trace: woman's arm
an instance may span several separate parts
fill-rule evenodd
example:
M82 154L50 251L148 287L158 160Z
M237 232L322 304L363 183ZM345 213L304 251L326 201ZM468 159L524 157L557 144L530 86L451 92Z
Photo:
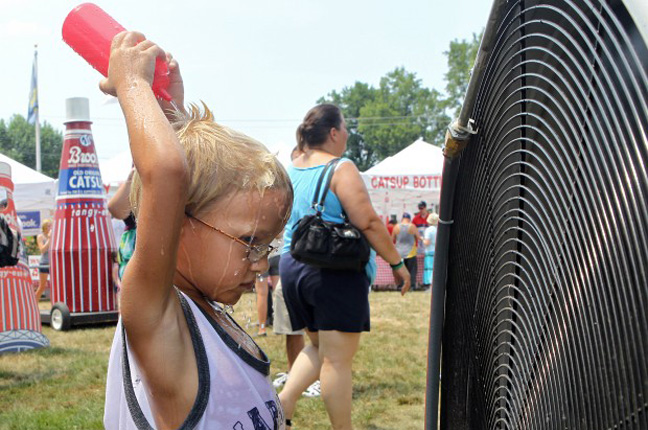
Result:
M424 232L423 239L423 243L425 247L428 247L430 245L431 241L429 238L428 230L429 226Z
M385 226L376 213L371 203L367 190L356 166L350 162L344 162L337 167L331 183L331 189L338 197L352 224L357 228L362 231L371 245L380 256L391 265L395 265L401 262L401 258L393 243ZM405 294L410 288L410 275L405 267L402 266L393 271L397 282L403 282L401 293ZM397 231L398 226L395 226L392 235Z

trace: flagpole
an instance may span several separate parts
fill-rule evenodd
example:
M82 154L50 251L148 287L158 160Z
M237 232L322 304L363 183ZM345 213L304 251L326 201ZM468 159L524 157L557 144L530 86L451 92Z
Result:
M41 173L41 154L40 133L39 110L40 110L38 105L35 112L35 132L36 154L36 170ZM38 71L37 60L37 43L35 46L34 68L34 72L36 75L36 83L37 81L37 75Z

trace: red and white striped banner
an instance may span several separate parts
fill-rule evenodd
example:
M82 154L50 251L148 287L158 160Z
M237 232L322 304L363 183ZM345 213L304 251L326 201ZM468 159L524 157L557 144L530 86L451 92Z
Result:
M50 282L52 303L65 302L72 313L113 311L117 309L112 279L112 250L116 248L114 234L105 206L104 200L94 201L87 199L66 199L57 204L52 233Z
M38 308L28 270L24 263L21 262L16 266L7 267L0 269L0 304L2 311L0 321L0 332L15 330L20 330L41 331L41 323L39 310Z

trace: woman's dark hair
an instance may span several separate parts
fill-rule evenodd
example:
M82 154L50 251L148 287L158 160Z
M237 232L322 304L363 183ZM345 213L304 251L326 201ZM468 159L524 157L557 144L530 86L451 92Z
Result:
M303 121L299 126L296 133L298 150L303 151L305 145L312 147L322 145L327 139L331 128L339 129L342 122L342 114L340 109L336 106L332 104L320 104L309 110Z

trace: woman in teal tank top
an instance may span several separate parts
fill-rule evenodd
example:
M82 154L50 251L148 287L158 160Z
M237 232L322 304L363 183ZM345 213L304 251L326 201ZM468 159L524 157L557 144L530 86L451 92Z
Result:
M310 110L297 131L298 148L302 153L293 160L293 165L288 172L294 188L293 208L284 235L284 246L280 263L280 273L284 295L293 330L305 329L312 343L302 350L294 363L284 389L279 395L287 420L287 429L291 425L296 403L304 390L319 378L321 382L322 396L333 428L351 429L352 377L351 369L362 331L369 331L369 305L368 296L370 281L375 273L375 252L392 265L396 282L403 282L402 295L409 290L410 278L384 224L373 209L367 190L356 166L349 159L342 159L333 173L330 189L324 204L323 219L342 222L341 212L345 211L351 223L363 232L374 250L364 273L317 268L294 260L289 252L294 228L301 218L314 212L311 206L318 178L324 166L332 159L340 157L346 150L348 134L343 116L338 107L324 103Z

